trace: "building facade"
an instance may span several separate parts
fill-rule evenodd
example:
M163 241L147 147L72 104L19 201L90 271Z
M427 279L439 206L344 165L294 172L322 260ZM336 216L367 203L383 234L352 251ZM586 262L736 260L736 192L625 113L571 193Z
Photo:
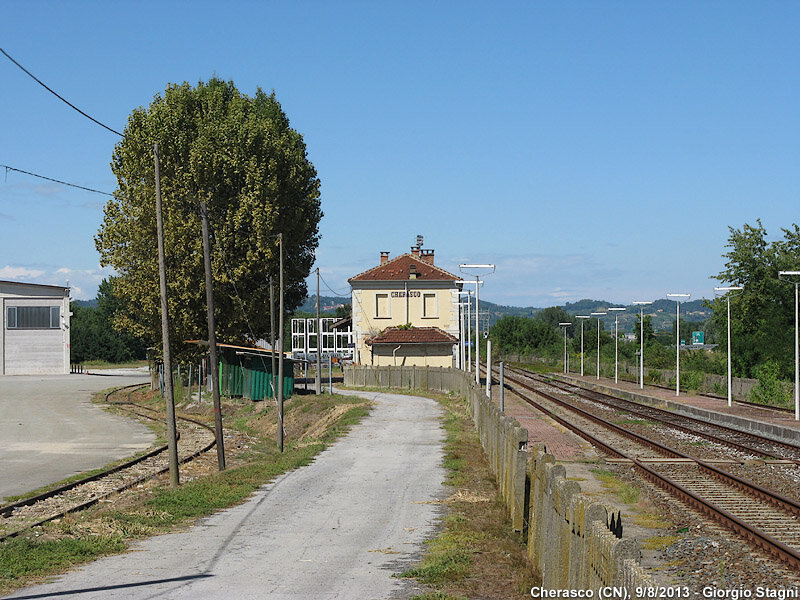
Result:
M410 252L389 260L389 252L381 252L379 265L348 279L351 286L353 340L355 347L354 363L367 365L410 365L451 367L454 363L459 334L459 294L462 284L462 279L434 265L434 251L413 246Z
M45 374L68 374L70 370L70 331L69 288L65 287L4 281L0 281L0 356L0 375Z

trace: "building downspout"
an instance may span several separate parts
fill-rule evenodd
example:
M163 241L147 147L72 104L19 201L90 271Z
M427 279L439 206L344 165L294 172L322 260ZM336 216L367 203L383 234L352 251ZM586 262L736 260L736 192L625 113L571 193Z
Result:
M397 366L396 361L396 353L402 346L403 345L399 345L393 350L392 355L393 353L393 362L394 366Z
M408 286L408 282L405 282L405 303L406 315L405 322L406 324L410 323L409 312L409 298L408 293L409 295Z

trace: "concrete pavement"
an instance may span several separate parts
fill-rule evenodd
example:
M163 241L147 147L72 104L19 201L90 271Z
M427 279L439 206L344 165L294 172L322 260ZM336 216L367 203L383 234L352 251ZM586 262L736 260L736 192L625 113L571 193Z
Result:
M343 439L317 457L312 464L286 474L257 492L246 503L208 518L186 532L160 536L136 544L134 552L102 559L48 584L20 590L11 598L67 597L85 599L205 599L368 599L407 598L414 594L414 583L390 577L408 567L434 532L441 508L439 503L448 493L442 482L444 478L440 409L434 401L418 397L371 392L346 392L374 398L374 411Z
M20 494L131 455L150 446L156 436L145 426L132 419L110 414L90 401L92 394L103 389L149 381L146 373L130 371L107 376L76 375L0 376L0 499L6 496Z

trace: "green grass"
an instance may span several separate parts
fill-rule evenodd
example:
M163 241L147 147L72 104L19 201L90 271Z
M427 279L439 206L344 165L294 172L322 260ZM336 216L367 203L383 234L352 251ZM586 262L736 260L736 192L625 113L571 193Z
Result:
M634 504L638 503L641 497L641 490L633 485L621 481L614 472L602 469L591 469L591 472L595 474L602 483L604 487L608 489L622 502L626 504Z
M94 536L83 539L67 539L42 541L25 538L13 538L4 542L0 548L0 589L8 590L15 582L83 563L101 556L120 552L126 549L126 543L120 538Z

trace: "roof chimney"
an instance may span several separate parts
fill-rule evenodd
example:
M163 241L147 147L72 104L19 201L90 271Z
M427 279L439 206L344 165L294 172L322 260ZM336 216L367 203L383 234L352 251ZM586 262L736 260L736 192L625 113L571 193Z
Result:
M380 264L383 264L389 261L389 252L387 251L381 251L380 254Z
M432 265L434 264L434 249L422 249L420 259Z
M411 254L415 257L419 257L420 255L420 246L412 246L411 249Z

